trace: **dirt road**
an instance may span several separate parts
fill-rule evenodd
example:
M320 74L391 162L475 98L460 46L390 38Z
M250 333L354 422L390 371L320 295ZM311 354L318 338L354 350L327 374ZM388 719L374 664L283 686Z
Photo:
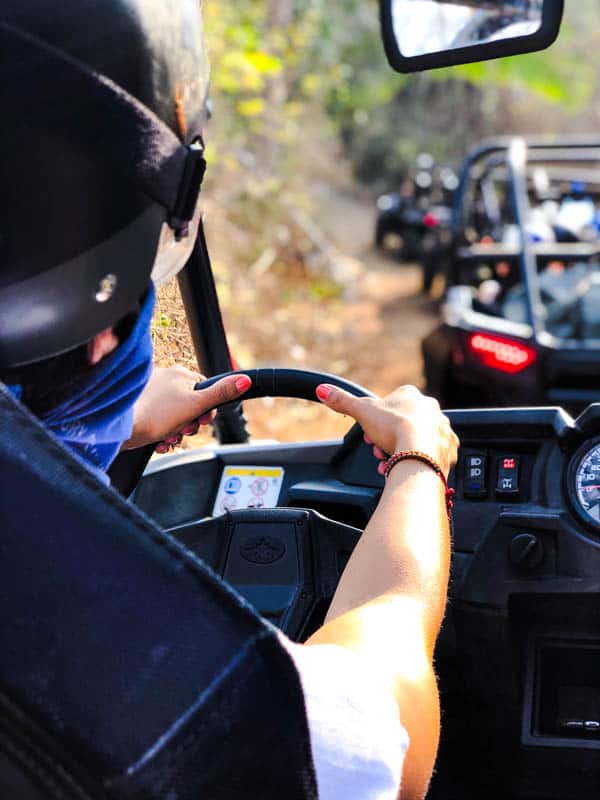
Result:
M371 320L364 329L365 349L374 357L356 365L357 373L352 379L362 381L378 393L386 392L402 383L422 384L422 367L419 341L435 326L436 314L432 302L421 293L421 275L419 266L399 263L392 255L383 254L372 247L375 213L372 201L332 188L329 184L320 183L313 188L313 201L318 209L318 219L326 234L343 255L353 258L361 265L363 272L360 285L360 303L365 304L365 311Z

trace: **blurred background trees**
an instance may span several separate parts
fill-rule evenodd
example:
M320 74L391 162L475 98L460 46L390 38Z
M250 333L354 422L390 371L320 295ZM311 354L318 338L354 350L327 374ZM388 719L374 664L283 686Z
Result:
M596 54L600 43L599 0L567 0L565 22L558 41L550 50L540 53L410 76L395 75L387 66L380 44L376 3L354 0L239 0L232 5L204 0L207 29L212 55L215 117L212 159L226 170L237 165L266 180L263 191L277 191L306 161L308 151L341 140L359 181L377 185L394 183L424 149L441 161L458 161L473 142L486 135L520 132L596 131L600 122Z

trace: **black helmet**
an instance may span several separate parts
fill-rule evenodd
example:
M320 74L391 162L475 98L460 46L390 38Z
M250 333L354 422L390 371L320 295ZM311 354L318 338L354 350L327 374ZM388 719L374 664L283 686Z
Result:
M158 252L172 273L183 264L193 242L198 219L197 198L205 166L199 139L205 119L208 69L198 0L60 0L1 0L0 17L0 369L25 365L71 350L120 320L135 307L148 286Z

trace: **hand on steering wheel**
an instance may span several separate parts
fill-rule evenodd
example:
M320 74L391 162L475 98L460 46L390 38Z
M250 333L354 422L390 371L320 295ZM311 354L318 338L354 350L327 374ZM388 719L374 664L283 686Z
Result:
M373 455L381 461L397 450L419 450L428 454L440 465L447 476L457 457L458 441L438 403L434 398L424 396L415 386L402 386L384 398L378 398L362 387L340 378L323 373L283 369L264 369L238 373L251 377L252 385L245 395L244 399L266 396L281 396L296 397L314 401L318 399L334 411L352 417L363 429L367 442L374 445ZM196 387L203 390L222 380L224 376L217 376Z
M209 413L220 406L235 402L241 397L248 399L267 396L276 397L281 396L305 399L317 402L316 389L319 384L326 383L338 386L356 396L373 396L366 389L337 377L325 373L279 368L269 368L226 373L195 384L193 393L190 388L189 371L184 370L186 375L184 387L186 414L179 419L181 427L185 426L190 420ZM170 391L162 391L146 395L147 406L138 406L144 395L151 390L147 388L138 402L137 414L140 424L109 470L112 485L127 496L135 489L156 446L172 431L170 427L162 424L157 428L150 412L151 408L170 405L172 397ZM240 390L235 384L241 378L245 378L244 386L249 378L252 383L247 391ZM196 404L193 412L189 414L190 404Z
M215 415L214 408L237 399L251 387L251 381L246 374L225 377L204 390L196 391L195 387L205 377L180 365L166 368L155 367L148 383L134 407L134 426L132 435L122 449L133 449L156 443L157 452L167 452L182 441L183 436L196 435L200 425L211 425Z
M191 393L187 369L185 393L195 404L196 413L180 419L182 427L191 419L207 414L217 407L236 401L241 395L245 399L269 396L274 397L283 396L322 402L334 410L352 417L361 425L369 442L374 444L374 456L381 460L389 453L399 449L419 449L433 456L447 473L456 458L457 441L436 401L422 396L415 387L403 387L385 398L379 399L362 387L338 377L324 373L282 368L271 368L234 372L216 376L194 386L196 391ZM121 453L110 473L115 485L127 495L131 492L139 480L154 449L153 445L130 444L135 440L135 435L127 446L140 448L130 453ZM158 442L170 428L146 428L145 441ZM250 379L252 385L245 391L235 384L240 378ZM329 387L329 395L317 394L317 388ZM166 406L171 398L160 393ZM125 463L125 458L130 455L129 463Z
M373 445L373 455L382 462L393 452L411 450L421 451L432 457L440 466L447 477L451 467L456 463L459 441L450 426L449 420L441 411L438 403L434 398L423 396L415 386L403 386L383 398L358 398L340 388L325 384L317 387L317 395L324 404L336 411L353 417L363 429L365 442ZM379 464L378 471L383 474L383 463Z

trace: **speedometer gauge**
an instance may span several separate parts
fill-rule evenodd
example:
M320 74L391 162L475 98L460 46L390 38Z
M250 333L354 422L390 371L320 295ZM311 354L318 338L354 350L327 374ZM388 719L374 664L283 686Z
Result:
M587 443L575 454L569 470L569 493L576 510L582 519L600 530L600 440L594 440Z

